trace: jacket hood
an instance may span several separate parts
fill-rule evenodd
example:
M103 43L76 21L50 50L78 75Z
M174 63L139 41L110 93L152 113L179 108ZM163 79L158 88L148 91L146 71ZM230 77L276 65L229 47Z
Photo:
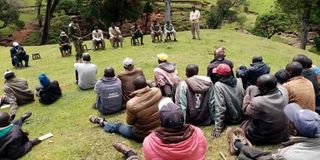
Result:
M194 76L192 77L191 77L187 79L186 78L186 82L188 86L193 92L200 93L204 93L209 90L210 86L211 88L212 83L209 77L201 76Z
M0 138L4 137L12 130L13 126L13 124L11 124L5 127L0 128Z
M158 67L164 70L169 73L173 73L176 69L176 64L174 63L165 62L160 64L159 63Z
M237 83L237 79L235 77L231 76L229 77L224 77L220 78L219 82L220 80L220 82L228 85L232 87L236 87Z
M114 81L117 77L103 77L101 80L101 81L106 82Z

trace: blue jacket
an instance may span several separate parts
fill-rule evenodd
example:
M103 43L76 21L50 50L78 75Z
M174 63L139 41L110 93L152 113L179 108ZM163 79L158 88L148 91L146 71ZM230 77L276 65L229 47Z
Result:
M122 107L122 91L121 82L119 78L113 77L110 78L104 77L97 82L94 89L97 94L96 106L99 111L103 114L110 114L115 113L121 111Z
M246 86L255 85L257 85L256 84L258 77L264 74L269 74L270 72L270 67L266 64L263 62L256 62L251 64L251 67L244 71L240 76L243 80L243 81L247 83Z

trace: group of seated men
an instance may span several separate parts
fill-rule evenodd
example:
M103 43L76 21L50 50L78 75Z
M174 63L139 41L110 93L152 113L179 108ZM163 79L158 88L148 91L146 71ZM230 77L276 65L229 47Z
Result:
M83 54L83 63L75 63L77 83L81 89L94 89L97 95L96 100L92 107L103 114L111 114L125 110L127 124L112 122L96 116L90 116L89 121L100 126L108 133L115 133L138 142L143 142L143 150L145 159L149 160L161 157L161 159L205 159L207 147L207 141L202 131L197 126L215 125L212 131L212 138L218 138L227 125L240 124L238 128L228 128L227 132L230 154L239 156L239 159L260 159L264 158L275 159L282 157L289 159L315 159L320 156L319 148L320 124L318 110L319 85L317 77L316 66L312 66L312 60L304 55L298 55L283 69L279 71L274 75L269 74L270 69L261 56L253 57L251 67L240 66L235 75L233 72L233 63L225 58L225 47L220 47L214 51L214 58L209 64L207 70L207 76L198 75L199 69L197 65L191 64L186 66L186 80L180 80L177 73L176 64L168 61L168 55L163 53L157 55L158 65L154 70L154 81L147 81L142 70L135 67L133 60L129 58L124 59L123 64L124 70L117 75L112 67L105 67L103 79L96 81L97 66L91 62L90 54ZM277 144L285 142L286 148L279 152L274 154L266 152L262 152L252 148L252 144L260 145ZM130 159L139 159L134 149L128 149L123 143L114 143L114 147ZM41 86L47 86L40 79L46 79L44 75L39 75ZM299 138L289 139L289 136L301 136L306 138ZM4 128L11 125L6 120Z

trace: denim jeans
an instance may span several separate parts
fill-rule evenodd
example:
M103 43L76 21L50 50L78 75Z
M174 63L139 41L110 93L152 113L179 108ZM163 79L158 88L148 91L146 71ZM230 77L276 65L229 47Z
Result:
M104 127L103 127L106 132L111 133L115 133L120 135L126 138L135 140L135 138L132 131L132 126L126 125L126 124L110 122L104 122Z

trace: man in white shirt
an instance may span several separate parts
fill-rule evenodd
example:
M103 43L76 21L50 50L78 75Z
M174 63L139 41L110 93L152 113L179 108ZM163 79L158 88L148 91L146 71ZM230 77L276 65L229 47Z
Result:
M85 90L94 88L95 85L97 81L96 77L97 71L97 66L89 61L91 61L91 58L89 54L87 53L86 52L83 56L82 60L83 62L78 63L78 62L74 64L74 66L76 70L76 82L80 89Z
M119 28L120 27L115 26L114 22L113 24L112 22L110 29L109 27L110 41L111 43L113 48L119 47L119 42L121 46L122 47L123 38L121 34L121 32Z
M200 27L199 22L200 16L200 12L198 9L197 11L194 5L192 8L192 12L191 10L190 14L191 30L193 38L194 39L196 39L196 35L195 35L196 33L199 40L200 38Z
M98 26L95 26L93 31L92 34L92 49L95 50L99 48L99 45L101 45L101 48L104 49L105 49L105 43L104 38L103 31L98 28Z

